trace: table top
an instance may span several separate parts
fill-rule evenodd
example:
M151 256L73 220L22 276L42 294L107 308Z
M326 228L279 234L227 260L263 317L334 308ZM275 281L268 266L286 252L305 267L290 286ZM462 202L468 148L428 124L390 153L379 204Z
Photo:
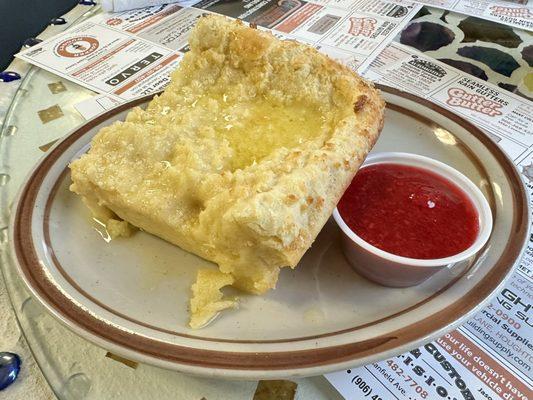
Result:
M8 207L12 202L22 181L35 163L54 142L85 121L72 105L96 95L95 93L40 69L17 61L11 66L22 72L23 76L4 117L0 134L1 167L0 172L0 225L1 267L11 303L23 335L39 367L54 394L61 399L146 399L156 393L159 399L174 399L179 392L182 399L251 399L258 382L240 382L192 377L146 365L140 365L117 357L75 335L57 321L27 292L9 259L7 233ZM533 98L532 50L528 50L528 34L511 28L461 15L425 7L396 40L425 52L429 55L522 96ZM342 399L323 376L294 380L298 384L297 399ZM64 16L68 23L45 31L42 36L48 37L100 11L98 7L80 5ZM466 45L475 42L476 51Z

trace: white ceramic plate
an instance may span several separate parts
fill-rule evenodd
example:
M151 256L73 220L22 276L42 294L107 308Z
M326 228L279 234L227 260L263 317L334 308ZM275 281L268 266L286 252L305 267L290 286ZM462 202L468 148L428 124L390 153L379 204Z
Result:
M498 288L519 258L528 234L527 196L513 164L494 143L476 128L457 116L422 99L388 88L382 88L388 105L383 133L374 151L405 151L429 156L449 164L470 178L486 195L494 215L494 229L490 240L475 259L439 273L418 287L399 289L386 288L367 281L352 270L341 253L338 229L331 219L295 270L282 269L277 289L263 296L242 295L240 309L224 312L216 322L201 330L194 331L187 328L189 291L197 270L212 264L146 233L138 232L131 238L105 242L101 228L95 224L80 199L69 191L68 163L87 150L91 139L101 127L122 119L133 106L146 104L149 98L134 101L97 117L77 129L50 150L26 180L13 210L10 233L13 258L25 283L50 312L83 337L127 358L185 372L220 377L253 379L313 375L369 363L406 351L451 330L472 313Z

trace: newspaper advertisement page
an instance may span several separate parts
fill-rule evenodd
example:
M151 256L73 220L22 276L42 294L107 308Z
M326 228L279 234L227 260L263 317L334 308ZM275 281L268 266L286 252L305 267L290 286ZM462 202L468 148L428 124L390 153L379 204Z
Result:
M393 358L362 367L340 371L325 376L347 400L367 398L374 400L396 399L401 400L437 399L462 400L484 399L525 400L531 399L533 380L532 367L533 363L532 322L532 298L533 280L516 270L506 285L486 307L460 328L443 336L435 341Z
M458 329L430 343L393 358L359 368L328 374L327 378L347 400L366 398L374 400L403 399L415 400L424 399L470 400L485 399L525 400L531 399L532 383L521 379L503 363L498 361L473 340Z
M469 75L425 55L404 45L394 42L384 50L364 74L369 79L414 93L446 108L472 122L484 130L515 160L526 152L533 144L533 103L519 96L504 90L492 84Z
M161 46L132 35L123 33L91 21L87 21L77 26L19 54L20 58L99 93L105 93L112 97L128 100L162 89L168 82L168 74L177 66L181 55L168 48Z
M188 36L199 17L211 13L218 13L256 25L260 28L270 30L279 38L298 40L313 46L354 69L363 70L372 62L419 10L421 6L413 2L359 0L351 3L351 9L317 4L303 1L247 0L239 2L229 2L218 0L203 0L187 8L183 3L157 6L116 13L101 13L81 24L18 54L17 57L79 84L100 94L105 94L109 99L104 101L102 96L84 101L81 105L76 107L85 118L90 118L101 112L103 105L109 105L162 90L169 81L169 74L177 65L188 48Z
M522 260L507 282L482 310L457 329L432 342L396 357L369 365L325 375L334 387L348 400L367 398L374 400L396 399L401 400L437 399L454 400L484 399L525 400L532 398L533 387L533 235ZM381 83L415 93L459 114L486 131L514 160L529 192L533 195L533 104L527 100L510 93L503 92L496 86L472 77L400 44L393 43L375 60L366 75Z
M105 13L99 14L92 19L94 22L112 27L174 50L187 51L187 41L189 33L199 17L208 13L198 9L183 7L181 2L180 5L173 4L151 7L116 13Z
M352 68L360 71L366 69L371 62L416 14L421 7L414 2L376 1L367 0L336 2L332 4L322 4L318 2L294 1L280 2L273 0L245 0L241 2L228 2L221 0L202 0L193 7L240 19L253 24L289 35L289 37L302 41L314 46L325 53L339 60Z
M531 0L526 0L514 2L510 1L470 0L415 0L417 3L480 18L491 21L500 23L525 30L533 31L533 8ZM314 3L338 8L346 10L355 9L357 1L343 0L308 0ZM379 7L380 1L372 2L375 7ZM400 0L399 2L406 4Z
M500 23L525 30L533 31L533 7L530 0L526 0L523 2L501 1L473 0L416 0L418 3L430 6L460 13Z
M508 370L528 381L533 380L533 372L531 367L533 363L533 343L532 330L533 320L530 311L533 300L533 283L530 278L516 271L504 289L481 311L459 329L473 339L471 340L479 345L487 348L487 352L496 359L505 362Z
M498 22L518 28L530 31L533 31L533 7L510 3L500 2L496 3L489 3L483 11L480 17Z

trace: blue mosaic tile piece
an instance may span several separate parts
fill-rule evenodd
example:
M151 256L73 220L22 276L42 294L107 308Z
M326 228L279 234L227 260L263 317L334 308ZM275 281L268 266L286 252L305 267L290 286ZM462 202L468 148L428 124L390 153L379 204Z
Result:
M20 369L21 365L21 361L20 357L16 354L8 352L0 352L0 390L6 389L8 387L17 379Z
M50 21L50 25L63 25L67 23L67 21L62 17L56 17L58 18L54 18Z
M4 72L0 72L0 82L10 82L21 79L21 75L16 72L10 71L2 71Z

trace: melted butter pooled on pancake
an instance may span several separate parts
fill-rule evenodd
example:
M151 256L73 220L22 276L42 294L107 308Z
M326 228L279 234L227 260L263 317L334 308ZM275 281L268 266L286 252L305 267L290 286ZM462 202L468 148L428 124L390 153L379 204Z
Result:
M300 145L306 141L313 141L325 137L330 129L330 120L317 109L308 105L299 103L286 105L277 104L262 97L257 97L248 101L240 102L232 102L227 95L210 95L202 97L190 105L191 109L209 110L211 126L214 130L217 138L226 139L233 152L230 168L231 170L242 169L260 161L277 149L283 147L291 149Z

